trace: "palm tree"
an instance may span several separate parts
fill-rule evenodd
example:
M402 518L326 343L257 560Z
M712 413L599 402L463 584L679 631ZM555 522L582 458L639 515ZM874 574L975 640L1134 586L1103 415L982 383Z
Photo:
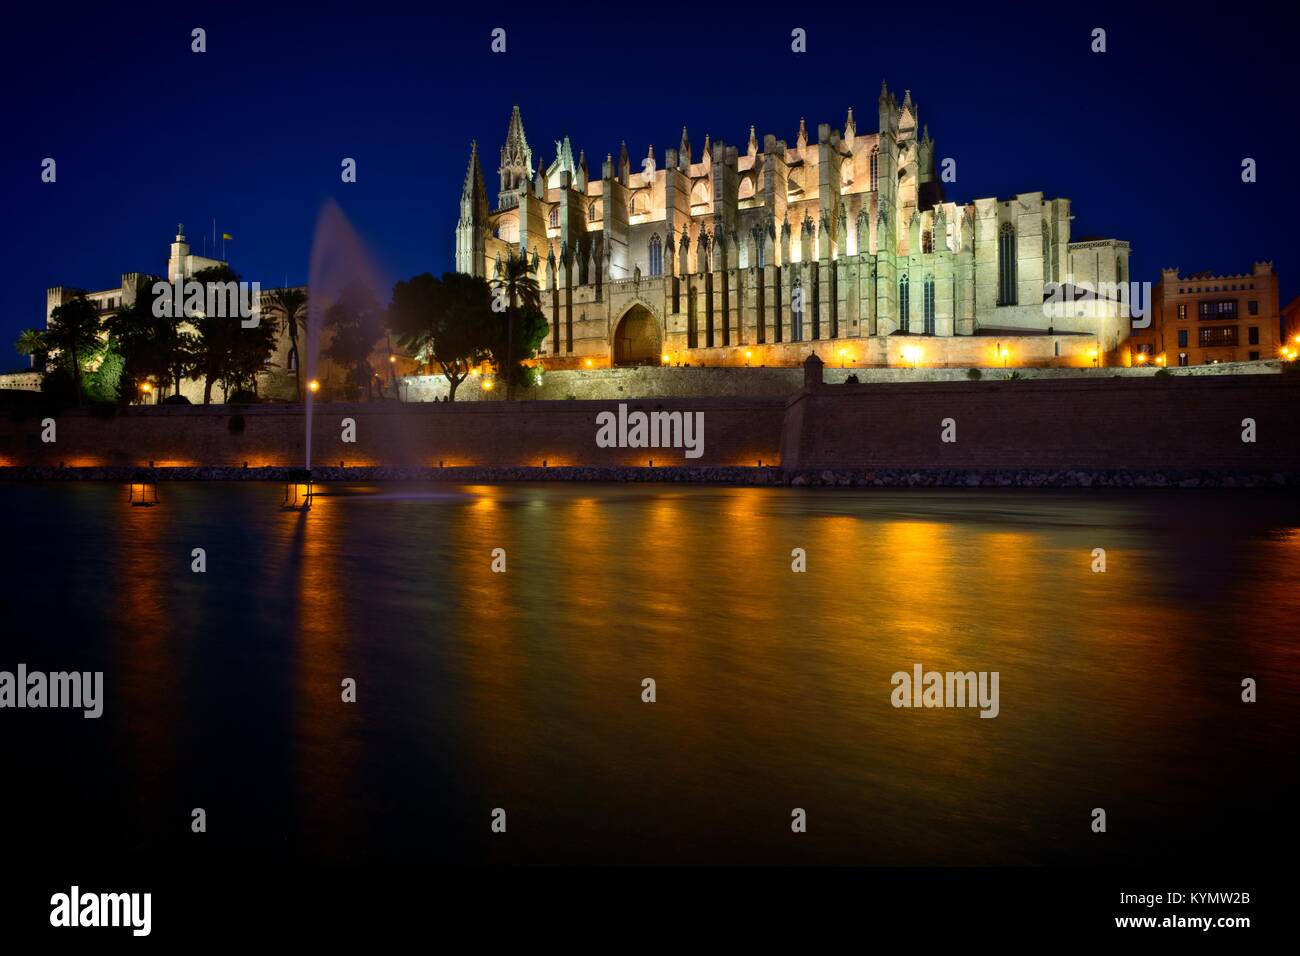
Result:
M307 309L308 295L304 289L296 288L283 288L272 291L269 296L270 310L280 314L283 318L290 342L289 359L295 375L295 399L301 402L301 359L298 348L298 332L300 325L305 331L308 313Z
M86 297L84 292L77 292L71 300L55 308L50 314L48 330L45 335L50 350L59 352L70 365L75 387L77 404L82 403L82 360L101 344L99 338L103 320L98 308Z
M498 293L504 293L508 299L506 365L506 400L513 400L516 365L513 348L515 319L518 309L541 309L541 299L537 280L526 253L518 254L512 249L504 263L499 263L493 285Z
M42 372L44 369L48 348L44 333L35 329L26 329L21 332L16 343L17 354L29 356L30 367L35 368L39 357Z

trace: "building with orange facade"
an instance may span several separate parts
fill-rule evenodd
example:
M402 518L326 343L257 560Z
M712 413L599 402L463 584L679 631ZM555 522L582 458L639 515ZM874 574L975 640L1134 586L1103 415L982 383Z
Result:
M1206 271L1183 278L1177 268L1162 270L1162 278L1153 290L1150 328L1134 328L1129 340L1126 365L1180 366L1275 359L1281 356L1283 347L1277 276L1270 262L1256 262L1250 273L1218 276Z

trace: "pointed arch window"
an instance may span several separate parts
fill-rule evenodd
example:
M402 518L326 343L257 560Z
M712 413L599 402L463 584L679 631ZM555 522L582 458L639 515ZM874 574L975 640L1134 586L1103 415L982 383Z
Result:
M878 170L879 148L875 146L870 153L870 175L871 191L877 191L878 185Z
M549 227L559 229L559 209L557 205L551 209L549 215Z
M922 252L928 254L934 252L934 234L933 230L925 230L922 234Z
M935 310L935 283L932 275L926 275L923 284L923 301L924 335L936 335Z
M910 332L910 283L908 274L904 274L899 281L899 331L906 333Z
M998 240L998 306L1017 305L1016 278L1016 239L1014 227L1009 223L1004 223L1000 228Z
M649 276L661 276L663 273L663 255L662 242L657 233L652 235L649 244Z

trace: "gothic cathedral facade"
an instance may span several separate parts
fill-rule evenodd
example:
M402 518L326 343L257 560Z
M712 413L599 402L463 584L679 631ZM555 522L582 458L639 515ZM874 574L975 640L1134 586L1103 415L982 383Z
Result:
M958 204L945 200L942 161L908 91L900 102L882 83L876 131L860 131L850 108L842 131L822 124L811 139L802 119L793 146L769 134L760 143L752 127L745 149L706 139L697 158L686 131L659 165L653 149L635 169L624 144L617 159L607 155L596 178L565 137L548 164L533 155L516 105L500 155L497 203L491 208L476 144L471 147L456 233L456 270L492 279L508 256L526 256L537 277L550 328L540 356L547 367L659 364L682 365L796 365L814 351L833 365L971 365L1016 364L1094 365L1115 353L1130 331L1126 307L1101 297L1101 308L1048 310L1043 303L1052 288L1128 283L1128 242L1098 238L1072 242L1070 201L1033 192Z

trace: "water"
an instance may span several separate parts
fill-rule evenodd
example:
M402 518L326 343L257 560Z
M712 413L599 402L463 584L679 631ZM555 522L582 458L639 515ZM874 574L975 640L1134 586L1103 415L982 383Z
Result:
M310 513L279 512L280 487L262 484L163 484L160 508L130 509L122 486L65 483L0 485L9 527L3 669L104 669L107 701L100 721L49 710L2 713L11 842L80 859L166 860L187 852L191 808L207 810L214 856L275 861L593 862L1114 863L1219 859L1278 845L1277 825L1293 797L1300 707L1300 513L1293 501L1258 493L964 490L908 492L648 486L324 486ZM990 721L973 711L892 709L889 675L919 662L928 669L999 670L1001 715ZM508 810L509 839L488 832L493 807ZM1260 703L1240 702L1241 677L1259 680ZM808 810L808 833L791 835L791 808ZM1089 832L1092 808L1107 809L1109 833ZM807 549L807 574L789 571L794 547ZM640 702L642 678L657 680L657 703ZM339 683L355 678L359 702L343 704ZM191 573L192 548L206 549L207 573ZM1107 574L1089 571L1096 547L1107 549ZM491 572L492 548L506 549L507 573Z

